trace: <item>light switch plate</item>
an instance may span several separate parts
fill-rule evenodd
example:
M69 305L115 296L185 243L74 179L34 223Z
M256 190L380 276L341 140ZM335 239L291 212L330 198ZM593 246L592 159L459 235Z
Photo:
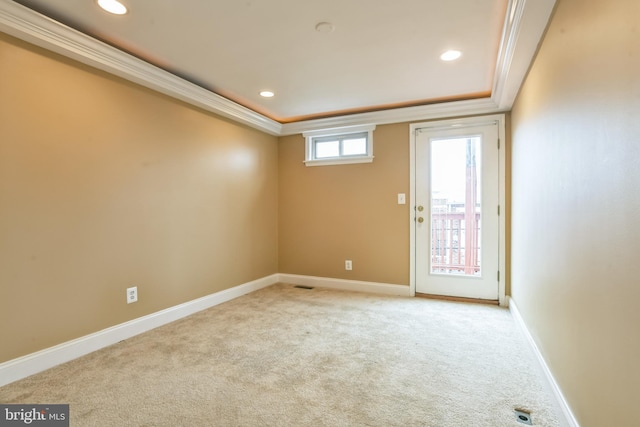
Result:
M398 193L397 198L398 202L397 203L401 205L404 204L406 204L406 197L405 193Z

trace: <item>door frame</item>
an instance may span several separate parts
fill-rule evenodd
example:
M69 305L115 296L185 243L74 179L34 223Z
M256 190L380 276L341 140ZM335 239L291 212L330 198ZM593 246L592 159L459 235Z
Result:
M410 296L416 296L416 225L415 221L416 215L415 209L416 205L416 129L422 128L445 129L449 128L485 125L491 122L497 122L499 143L499 204L500 208L499 223L499 266L498 297L500 306L507 306L506 289L506 218L507 210L505 194L506 190L506 171L505 114L495 114L457 119L437 120L410 124L410 182L409 205L410 241Z

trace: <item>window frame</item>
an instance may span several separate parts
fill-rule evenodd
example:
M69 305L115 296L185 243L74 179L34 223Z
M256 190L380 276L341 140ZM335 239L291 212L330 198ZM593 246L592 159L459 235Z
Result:
M376 126L374 125L363 125L359 126L354 126L304 132L305 142L305 160L304 162L306 166L318 166L348 164L365 163L370 163L374 160L373 151L373 132ZM343 140L362 138L363 136L366 140L366 153L363 155L343 155ZM338 140L340 154L336 157L330 157L316 158L316 143Z

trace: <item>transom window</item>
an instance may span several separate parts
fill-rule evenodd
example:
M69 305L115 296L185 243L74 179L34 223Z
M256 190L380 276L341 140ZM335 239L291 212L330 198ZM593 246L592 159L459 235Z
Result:
M305 164L309 166L330 165L350 163L359 163L372 162L373 158L373 142L372 133L376 126L353 126L353 127L307 132L302 135L306 138L306 155Z

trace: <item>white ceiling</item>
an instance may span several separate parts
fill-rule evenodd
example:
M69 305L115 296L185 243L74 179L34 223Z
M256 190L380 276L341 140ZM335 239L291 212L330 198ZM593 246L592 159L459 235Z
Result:
M513 98L534 54L555 0L538 0L532 3L519 0L266 0L121 0L130 10L125 16L112 15L100 9L94 0L0 0L0 30L34 42L34 27L48 27L35 31L36 43L75 58L85 56L76 46L79 42L60 22L169 72L231 102L232 109L246 107L253 117L248 121L268 121L271 133L282 133L273 126L294 126L320 118L361 116L373 111L400 111L423 105L442 105L474 99L491 99L495 109L511 107L495 97L498 90ZM461 59L448 63L442 62L438 56L448 48L463 51ZM330 33L317 32L315 26L327 21L336 28ZM276 92L276 97L265 99L258 94L266 89ZM510 87L503 88L510 72L516 76ZM89 63L101 62L100 54L91 53ZM63 49L57 36L50 35L59 31L65 38ZM23 12L15 2L28 7ZM40 14L54 19L45 22Z

